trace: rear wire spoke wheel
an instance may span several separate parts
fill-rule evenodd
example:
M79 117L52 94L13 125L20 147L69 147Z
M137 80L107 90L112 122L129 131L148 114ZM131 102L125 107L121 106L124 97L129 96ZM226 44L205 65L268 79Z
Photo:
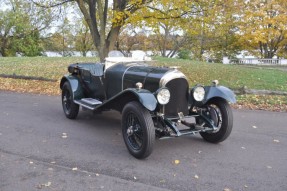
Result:
M124 108L122 114L122 132L125 144L127 148L131 155L132 155L136 158L141 159L148 157L151 153L153 149L153 145L155 140L155 131L152 119L150 114L148 110L143 107L142 105L134 101L127 104Z
M67 118L71 119L75 119L77 117L79 110L79 105L75 104L73 101L73 95L69 82L65 82L62 88L62 104L63 110Z
M227 101L220 99L214 99L216 100L212 100L206 104L206 109L205 115L211 119L217 128L216 130L207 132L201 132L200 135L207 141L213 143L218 143L224 141L230 134L232 130L233 126L233 115L232 110L230 106ZM204 125L206 124L199 119L196 119L196 122L200 125L206 126Z

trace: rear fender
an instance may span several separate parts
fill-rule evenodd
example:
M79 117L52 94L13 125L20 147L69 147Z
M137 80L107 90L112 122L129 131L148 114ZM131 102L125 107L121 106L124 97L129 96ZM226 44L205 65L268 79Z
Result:
M206 95L204 100L203 103L204 104L208 102L210 100L214 98L222 98L232 103L236 103L236 100L234 92L228 88L223 86L205 86Z
M71 75L66 75L62 77L60 84L60 86L61 90L63 86L66 81L68 81L71 87L73 94L73 100L78 100L84 97L83 90L80 84L80 83L79 79L75 76Z

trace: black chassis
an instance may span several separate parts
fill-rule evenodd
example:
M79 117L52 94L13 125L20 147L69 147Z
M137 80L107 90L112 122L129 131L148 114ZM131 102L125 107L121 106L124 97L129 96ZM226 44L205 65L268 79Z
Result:
M62 91L62 103L64 112L68 118L73 119L77 117L79 106L97 112L113 109L122 113L122 127L124 139L129 152L136 158L145 158L151 154L155 137L162 139L199 133L205 140L215 143L225 140L230 134L233 124L232 112L228 103L236 103L235 94L229 89L223 86L218 86L218 82L214 81L211 86L206 86L196 85L190 89L187 79L184 74L175 68L159 67L151 66L143 62L119 62L111 66L103 63L91 63L71 64L68 68L69 73L62 78L60 84ZM161 105L158 100L157 96L161 89L168 89L170 93L170 98L167 104ZM194 96L194 92L198 86L203 87L205 93L203 99L197 102ZM189 118L196 119L191 123Z

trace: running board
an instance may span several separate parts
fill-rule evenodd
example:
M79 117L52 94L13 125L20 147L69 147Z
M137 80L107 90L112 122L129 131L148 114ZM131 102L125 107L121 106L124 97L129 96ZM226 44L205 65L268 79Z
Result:
M102 102L96 99L90 98L84 98L80 100L74 100L74 104L75 103L85 108L92 110L96 110L97 106L101 105L102 103Z

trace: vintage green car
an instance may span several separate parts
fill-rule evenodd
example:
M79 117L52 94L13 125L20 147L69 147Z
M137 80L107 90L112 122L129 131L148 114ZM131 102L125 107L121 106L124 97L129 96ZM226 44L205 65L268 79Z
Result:
M162 139L187 135L192 135L199 133L207 142L217 143L223 141L230 135L233 125L233 117L232 110L229 103L236 103L235 94L229 89L223 86L219 86L216 80L209 86L196 85L190 88L188 81L186 76L176 68L160 67L156 67L146 62L140 61L130 58L113 57L107 59L106 63L81 63L71 64L68 68L69 74L65 75L61 80L60 85L62 92L62 107L67 118L74 119L78 116L79 106L97 112L99 111L116 110L122 113L122 121L121 125L124 141L130 154L139 159L148 157L152 152L154 143L156 138Z

